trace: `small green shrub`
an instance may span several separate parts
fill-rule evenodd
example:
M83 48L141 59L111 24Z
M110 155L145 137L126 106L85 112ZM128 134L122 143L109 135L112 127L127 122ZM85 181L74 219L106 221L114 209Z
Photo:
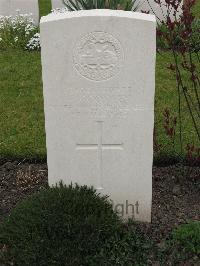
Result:
M106 197L101 197L91 188L75 186L71 186L67 187L61 184L60 187L49 188L40 192L21 202L17 206L11 213L10 217L6 219L0 227L0 247L3 247L1 254L3 263L12 263L17 266L52 266L57 265L61 266L70 265L101 265L98 261L105 259L104 256L110 261L119 259L122 266L124 261L123 253L129 255L128 257L140 262L144 257L143 246L140 246L139 241L134 232L129 232L129 238L123 228L121 222L116 213L113 212L112 206L108 201ZM112 265L110 264L101 264L104 265Z
M33 20L31 16L27 14L19 14L15 16L0 16L0 50L5 50L10 48L14 48L32 50L39 50L40 48L40 44L38 36L38 27L36 26L35 25Z
M176 230L174 230L172 234L173 242L179 247L180 247L182 252L185 253L190 253L194 255L200 255L200 222L196 221L197 222L190 222L190 223L179 226Z
M139 235L133 228L131 229L125 230L125 228L120 227L110 239L106 241L104 245L98 253L88 258L88 263L85 265L92 266L97 266L101 265L108 266L118 265L123 266L142 266L147 265L147 255L152 247L152 243L143 236Z
M173 259L174 263L177 263L183 261L187 261L193 259L200 259L200 222L196 221L194 222L190 222L187 224L180 225L179 227L172 232L171 238L167 243L166 254L170 254L171 260L173 256Z

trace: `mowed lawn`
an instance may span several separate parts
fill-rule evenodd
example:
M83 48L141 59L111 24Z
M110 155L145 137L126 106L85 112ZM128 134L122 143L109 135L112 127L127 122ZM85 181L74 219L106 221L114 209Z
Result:
M42 86L40 52L28 52L12 50L12 51L0 52L0 97L1 101L0 108L0 156L3 157L44 157L46 152L45 147L44 119Z
M52 8L51 4L51 0L38 0L40 12L40 15L41 17L44 16L50 12Z
M8 51L0 51L0 97L1 101L0 108L0 158L12 158L43 159L46 157L43 102L40 52L30 52L14 50ZM157 54L156 79L155 112L155 124L159 142L166 153L171 153L172 149L164 132L163 123L163 112L165 108L169 108L173 115L177 116L178 100L175 76L167 68L172 59L170 53ZM182 109L183 113L183 133L184 147L187 143L199 145L186 105L184 104ZM49 0L40 0L40 10L42 15L48 13L51 8ZM177 139L175 148L178 153L180 149L178 139L178 125L177 127ZM196 8L200 11L200 4Z

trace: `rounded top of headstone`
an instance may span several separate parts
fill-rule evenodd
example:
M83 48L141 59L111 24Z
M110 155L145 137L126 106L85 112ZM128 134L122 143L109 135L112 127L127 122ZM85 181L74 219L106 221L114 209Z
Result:
M52 13L48 14L47 16L43 16L40 21L42 25L42 23L51 22L59 20L76 18L87 17L116 17L133 19L137 20L150 21L156 23L156 20L155 15L148 14L144 13L129 11L118 10L104 9L90 9L92 10L87 10L69 11L58 13L60 12Z

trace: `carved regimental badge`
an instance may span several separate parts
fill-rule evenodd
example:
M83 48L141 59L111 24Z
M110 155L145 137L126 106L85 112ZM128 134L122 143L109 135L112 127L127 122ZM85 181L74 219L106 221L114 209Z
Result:
M118 73L121 67L123 59L123 51L120 42L110 34L103 32L92 32L83 37L77 44L74 49L74 65L76 69L82 76L91 80L98 81L106 80L112 77Z

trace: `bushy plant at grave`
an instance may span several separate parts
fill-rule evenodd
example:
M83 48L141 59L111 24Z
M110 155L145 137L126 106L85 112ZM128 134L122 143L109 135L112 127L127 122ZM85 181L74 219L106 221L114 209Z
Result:
M126 231L122 226L120 220L112 208L106 197L101 197L91 188L75 186L71 186L67 187L61 184L59 187L49 188L33 195L29 199L25 200L18 204L9 217L0 226L0 248L1 262L8 265L25 266L52 266L56 265L60 266L81 265L95 265L92 260L101 261L103 253L109 258L109 247L112 252L110 262L114 257L113 252L120 250L120 254L115 252L115 257L122 263L118 265L128 265L123 263L123 252L127 253L134 263L144 260L145 248L140 245L139 239L134 232L129 234L129 238L126 241L127 235Z
M71 11L81 10L98 9L111 9L115 10L119 9L127 11L135 11L138 9L138 5L136 1L137 0L81 0L77 1L69 0L63 0L63 2L68 10Z
M191 259L195 260L199 260L200 258L200 222L198 221L192 221L187 224L180 225L179 227L172 232L170 240L168 240L166 246L165 255L167 256L169 255L175 264L176 263L191 260ZM166 261L166 257L162 259Z
M38 27L35 25L31 15L27 14L19 14L15 16L0 16L0 50L5 50L9 48L17 48L29 50L39 50L40 48L39 36L38 31Z
M147 265L147 257L149 253L153 246L151 241L140 235L132 229L127 229L120 227L116 232L110 239L106 241L104 245L98 253L93 256L89 257L86 265L89 266L99 265L110 266L116 265L125 266L140 266Z

